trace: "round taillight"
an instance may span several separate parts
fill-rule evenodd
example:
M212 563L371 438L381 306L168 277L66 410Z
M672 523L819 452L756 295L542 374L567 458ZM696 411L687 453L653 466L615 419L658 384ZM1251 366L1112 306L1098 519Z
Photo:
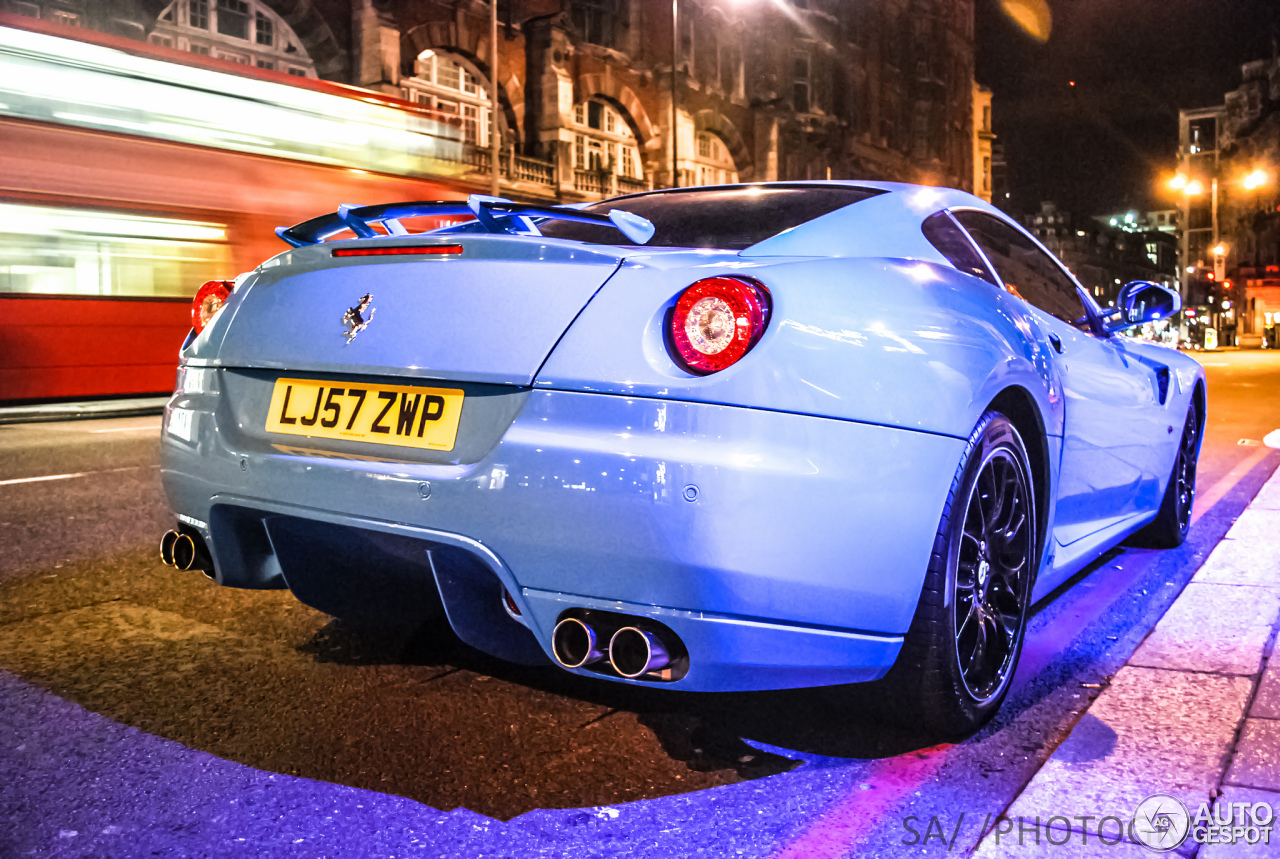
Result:
M201 286L197 292L194 299L191 314L192 326L198 335L208 324L216 313L222 308L230 294L234 283L230 281L208 281Z
M688 287L679 297L672 314L669 332L676 356L689 372L705 375L727 368L743 357L756 343L767 325L770 312L770 295L763 285L745 278L720 276L701 280Z

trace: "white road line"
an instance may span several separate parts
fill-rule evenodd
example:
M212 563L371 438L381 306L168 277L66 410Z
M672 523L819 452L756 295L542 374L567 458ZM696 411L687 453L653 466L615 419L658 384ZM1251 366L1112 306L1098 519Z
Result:
M139 470L146 467L140 466L135 466L88 472L82 472L45 476L0 480L0 486L69 479L106 473L111 473L135 470ZM155 469L159 466L150 466Z
M146 432L153 431L158 432L160 428L159 424L154 426L134 427L112 428L89 430L91 434L122 432Z

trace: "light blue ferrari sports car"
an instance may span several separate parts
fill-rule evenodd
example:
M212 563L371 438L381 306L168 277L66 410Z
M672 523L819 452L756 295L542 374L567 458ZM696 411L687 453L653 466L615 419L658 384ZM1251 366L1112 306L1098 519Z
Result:
M578 207L520 204L494 198L349 207L277 232L290 248L247 274L201 287L163 430L163 481L178 524L161 542L163 560L237 588L285 588L321 611L369 623L448 623L463 642L497 657L615 681L697 691L774 689L880 680L887 696L940 732L964 733L991 717L1007 691L1023 644L1029 606L1122 539L1171 548L1186 537L1206 406L1204 372L1191 358L1117 333L1180 312L1178 295L1151 283L1131 282L1104 310L1036 240L991 205L960 191L876 182L816 182L727 186L650 192Z

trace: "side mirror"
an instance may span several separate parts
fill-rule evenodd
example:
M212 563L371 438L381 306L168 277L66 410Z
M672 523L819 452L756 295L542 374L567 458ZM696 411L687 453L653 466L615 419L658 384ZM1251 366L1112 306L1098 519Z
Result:
M1158 284L1145 281L1134 281L1127 284L1120 290L1115 306L1104 319L1104 327L1109 333L1174 316L1181 310L1181 299L1178 293Z

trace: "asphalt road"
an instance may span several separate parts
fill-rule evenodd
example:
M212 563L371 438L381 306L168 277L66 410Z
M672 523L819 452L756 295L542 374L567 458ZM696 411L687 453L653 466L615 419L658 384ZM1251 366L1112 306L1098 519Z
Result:
M435 847L434 856L556 851L569 844L657 854L839 856L857 843L860 855L902 855L910 815L921 834L936 815L956 851L972 844L1036 770L1110 674L1120 666L1280 459L1258 442L1280 424L1280 353L1205 354L1211 411L1198 478L1198 517L1188 544L1176 552L1118 551L1037 608L1015 689L995 723L960 744L941 744L860 716L871 704L855 689L740 695L682 695L589 682L554 669L524 669L496 662L459 644L446 628L381 635L344 626L296 602L287 592L238 592L159 565L153 544L170 522L157 479L158 418L0 426L0 670L0 721L11 724L0 740L0 848L43 855L51 843L66 855L132 855L142 836L178 855L232 852L246 832L300 833L300 856L347 852L327 810L337 785L367 790L364 803L429 826L412 844ZM240 764L232 794L250 796L257 780L289 777L289 808L234 806L230 818L200 811L227 761ZM185 759L190 793L156 799L157 760ZM77 766L117 785L108 798L84 779L67 780ZM408 848L404 839L362 843L372 856ZM217 827L239 820L239 841ZM99 758L82 748L91 736Z

